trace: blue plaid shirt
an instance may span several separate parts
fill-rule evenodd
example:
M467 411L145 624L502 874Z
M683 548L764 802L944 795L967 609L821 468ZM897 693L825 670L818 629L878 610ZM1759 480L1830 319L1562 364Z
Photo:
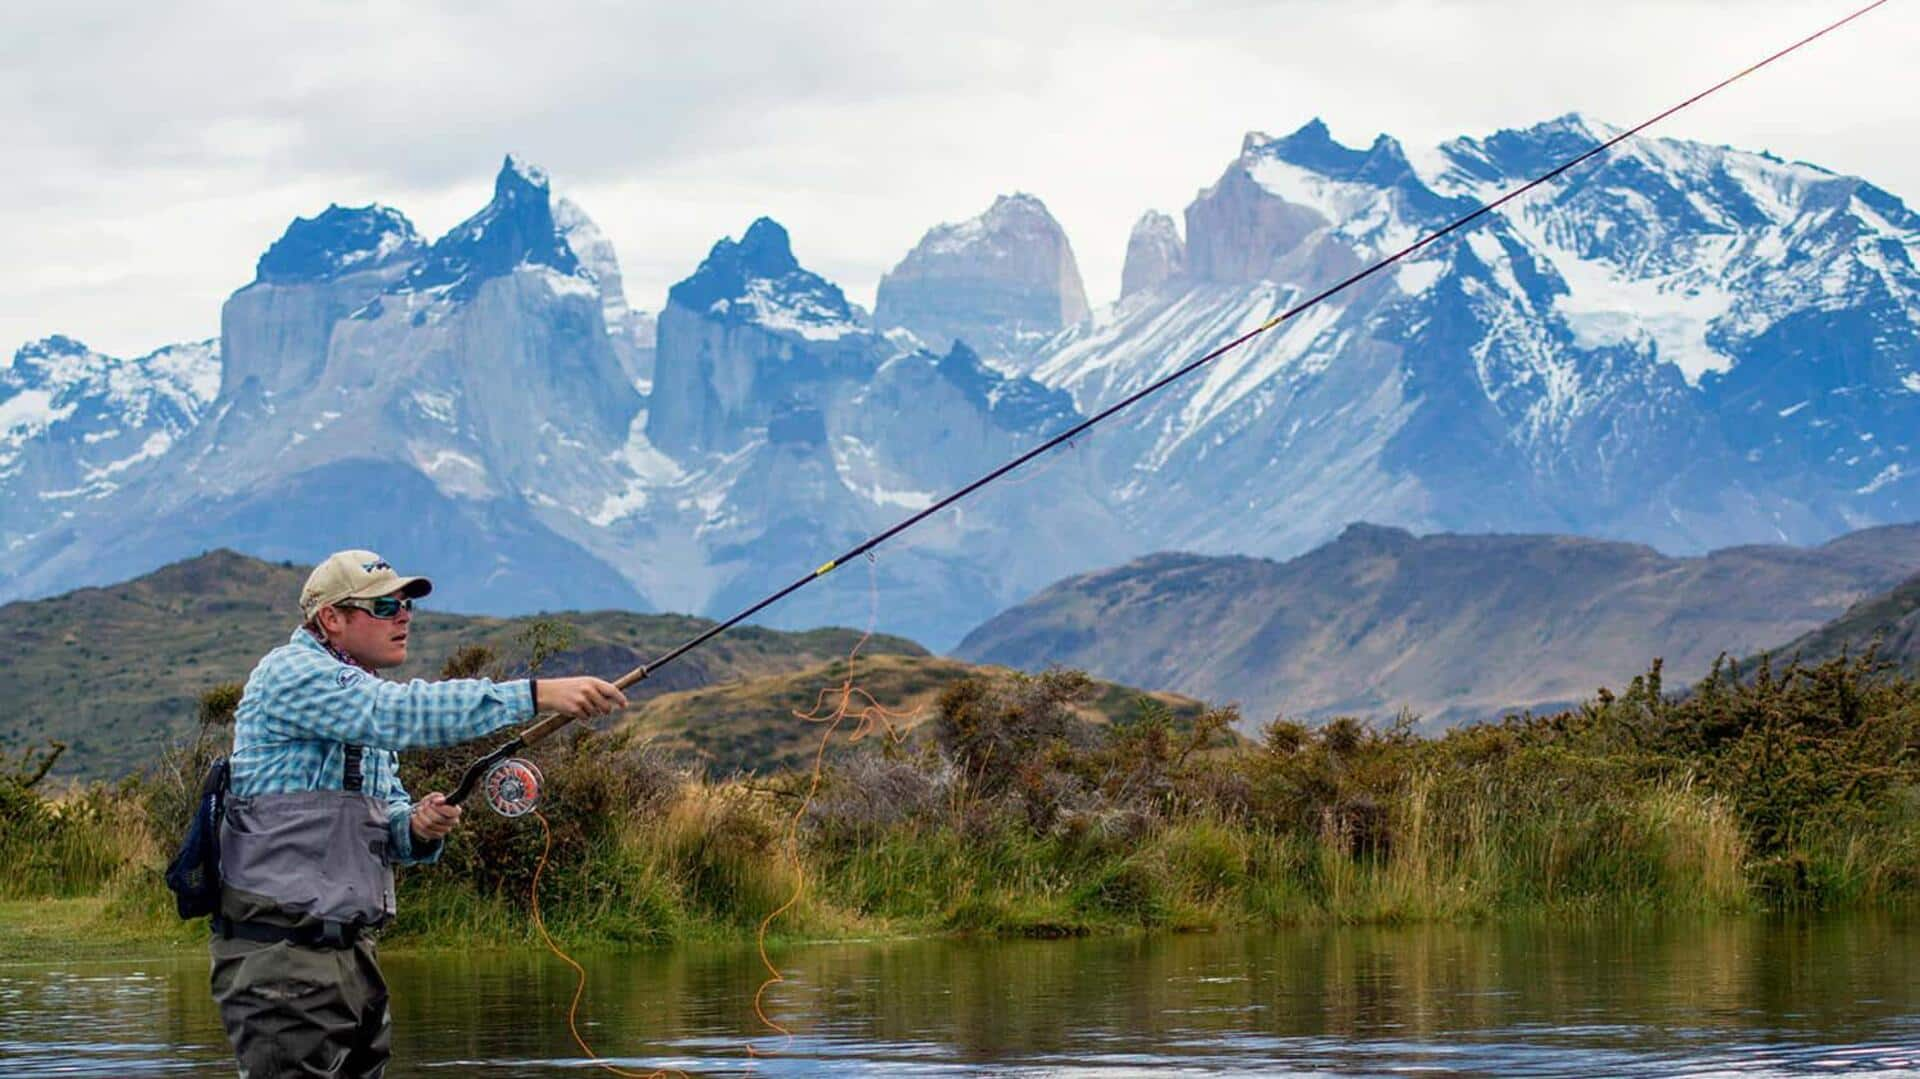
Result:
M236 712L230 784L234 796L343 789L346 746L363 745L363 793L389 803L390 856L396 863L411 864L436 860L443 844L416 852L410 827L411 799L399 780L397 749L449 746L531 718L534 714L533 689L525 679L497 683L486 679L396 682L385 680L340 659L303 627L294 631L288 643L268 653L252 670Z

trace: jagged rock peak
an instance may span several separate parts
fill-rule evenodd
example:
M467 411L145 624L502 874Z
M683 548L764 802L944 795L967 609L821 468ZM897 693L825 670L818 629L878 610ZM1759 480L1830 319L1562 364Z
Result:
M1186 257L1185 246L1175 222L1171 216L1156 210L1148 210L1135 224L1130 235L1125 257L1121 290L1122 298L1157 286L1184 273Z
M86 380L99 377L117 366L136 365L151 357L133 361L120 360L95 351L79 340L60 334L54 334L25 344L16 350L7 365L0 369L0 398L8 391L31 390L59 391Z
M1570 111L1561 115L1539 123L1525 130L1529 133L1538 134L1557 132L1581 134L1598 141L1616 137L1624 130L1616 125L1586 115L1577 111Z
M443 288L456 299L470 296L484 280L505 275L523 266L546 267L566 275L580 275L580 263L555 221L548 178L546 172L509 153L496 177L493 197L487 206L436 241L425 258L395 290L416 291Z
M1289 135L1276 139L1250 133L1242 142L1242 158L1271 158L1310 170L1333 179L1369 183L1384 186L1394 184L1413 170L1401 144L1389 135L1381 134L1365 150L1343 145L1335 139L1324 121L1316 117Z
M736 248L742 266L755 277L776 278L795 271L801 267L793 254L789 234L780 224L768 217L763 216L752 222Z
M769 217L756 218L738 242L726 237L717 242L693 274L670 288L668 303L694 313L732 323L756 323L773 330L795 332L810 338L837 337L859 329L858 318L839 287L802 267L793 253L787 230Z
M549 190L551 186L549 177L546 170L510 151L505 157L501 173L496 182L496 193L501 182L510 174L521 183L527 186L544 190Z
M15 351L5 368L0 368L0 402L12 393L24 390L51 390L60 388L85 376L107 361L79 341L58 333L23 345ZM0 428L12 426L13 418L0 409Z
M935 352L945 349L962 338L989 356L1013 357L1027 354L1050 334L1086 318L1089 310L1078 268L1065 232L1040 199L1027 193L998 196L986 211L966 221L935 226L880 282L874 320L880 328L906 328Z
M1321 118L1314 117L1290 134L1249 147L1243 139L1243 152L1271 156L1330 175L1346 173L1358 167L1365 158L1365 152L1339 143Z
M333 203L313 218L297 217L257 261L256 281L278 283L327 280L347 274L418 257L425 245L412 224L400 211L376 203L361 207L343 207Z
M84 343L61 334L53 334L46 337L22 345L14 354L14 365L19 366L29 361L59 356L86 355L91 351Z

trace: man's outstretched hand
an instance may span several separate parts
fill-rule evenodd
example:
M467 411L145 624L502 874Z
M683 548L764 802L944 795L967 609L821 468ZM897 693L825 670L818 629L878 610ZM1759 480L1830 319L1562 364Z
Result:
M539 679L537 687L538 705L541 712L556 712L577 718L589 718L608 714L624 708L628 703L623 693L611 683L598 678L587 676Z
M410 825L413 836L422 842L434 842L445 838L461 818L462 810L460 806L447 803L442 792L433 792L425 796L414 804L410 818Z

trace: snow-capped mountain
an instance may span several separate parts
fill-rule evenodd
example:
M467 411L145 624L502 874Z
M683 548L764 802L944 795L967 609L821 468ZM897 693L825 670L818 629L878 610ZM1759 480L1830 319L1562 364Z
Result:
M535 169L509 158L488 206L429 247L400 213L384 207L340 208L295 223L261 258L254 281L234 294L222 312L223 367L219 393L196 426L142 473L143 481L72 502L60 529L35 529L8 561L7 594L34 594L120 578L214 546L235 545L265 557L311 559L339 546L362 545L433 570L470 608L503 609L644 603L632 585L545 522L558 507L599 500L624 476L609 460L623 445L640 398L610 343L600 285L574 255L552 213L546 179Z
M1133 231L1122 300L1088 315L1066 238L1035 198L1005 197L974 222L936 228L888 277L873 319L798 259L786 230L767 218L716 245L651 318L628 305L611 243L531 165L509 157L488 206L429 245L396 209L335 207L292 224L223 309L221 341L112 362L59 338L23 348L0 380L0 482L6 494L0 600L121 579L216 545L304 561L341 546L369 546L437 577L436 600L476 612L614 606L729 614L1027 447L1608 134L1600 124L1571 117L1409 154L1390 138L1345 148L1318 122L1281 139L1252 134L1222 175L1186 208L1184 230L1151 213ZM1920 402L1920 216L1864 181L1725 147L1642 139L1275 329L1175 388L886 546L874 567L883 626L939 647L1050 581L1165 548L1289 557L1363 519L1425 530L1567 532L1651 542L1675 554L1759 540L1816 543L1846 530L1914 518ZM866 571L852 567L765 614L783 627L866 619Z
M908 330L927 348L943 352L959 339L991 359L1026 356L1059 330L1085 319L1089 310L1077 264L1064 231L1038 197L1019 193L997 198L985 212L965 222L935 226L879 283L874 319L878 328Z
M1676 552L1767 539L1811 544L1853 527L1912 518L1920 501L1913 456L1920 431L1920 276L1920 217L1866 182L1755 154L1679 141L1643 139L1491 216L1457 242L1438 245L1298 316L1165 393L1099 442L1130 520L1180 522L1155 536L1158 545L1285 556L1332 536L1349 520L1382 518L1419 530L1572 532L1642 540ZM1083 411L1098 407L1276 315L1302 299L1614 133L1572 115L1530 129L1450 142L1414 160L1385 135L1363 150L1339 145L1317 121L1284 138L1249 135L1237 160L1186 209L1186 271L1131 296L1050 342L1026 367L1041 382L1070 390Z
M75 506L115 494L192 430L218 389L220 374L219 341L169 346L135 359L119 359L96 353L77 341L57 335L22 346L0 373L0 501L8 507L0 520L0 549L11 551L37 532L73 518Z

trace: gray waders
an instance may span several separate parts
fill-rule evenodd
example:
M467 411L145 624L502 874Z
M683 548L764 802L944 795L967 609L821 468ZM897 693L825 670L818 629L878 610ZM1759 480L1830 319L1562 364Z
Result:
M378 965L374 941L363 931L383 925L395 913L394 882L388 855L388 806L361 793L361 747L349 746L344 789L229 798L220 839L223 890L212 942L211 988L244 1078L382 1076L388 1060L390 1023L387 986Z

